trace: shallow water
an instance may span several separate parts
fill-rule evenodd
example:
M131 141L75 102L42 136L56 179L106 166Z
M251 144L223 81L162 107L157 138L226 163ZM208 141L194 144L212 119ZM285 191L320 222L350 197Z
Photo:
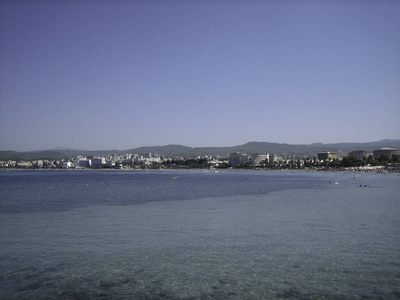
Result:
M12 171L1 172L0 257L0 298L11 299L97 299L101 298L122 299L392 299L400 299L400 176L394 175L323 173L246 172L163 172L45 171L37 172Z

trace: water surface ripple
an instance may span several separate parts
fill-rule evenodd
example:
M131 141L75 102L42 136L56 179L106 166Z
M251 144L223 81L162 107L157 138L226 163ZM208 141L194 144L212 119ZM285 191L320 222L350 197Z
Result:
M335 173L239 172L169 171L134 172L108 171L0 171L0 299L283 299L400 299L400 177L396 175Z

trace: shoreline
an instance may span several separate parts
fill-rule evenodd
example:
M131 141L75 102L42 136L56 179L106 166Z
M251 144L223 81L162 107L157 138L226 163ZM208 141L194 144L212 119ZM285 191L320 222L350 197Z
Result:
M223 172L236 172L240 171L265 172L285 172L289 173L306 172L320 172L343 173L364 173L387 174L400 174L400 170L398 169L389 170L385 167L382 166L381 168L373 169L365 169L367 170L359 169L327 169L323 168L315 169L244 169L246 168L240 169L210 169L194 168L190 169L186 168L178 168L156 169L137 169L129 168L123 169L101 168L35 168L37 169L29 168L0 168L0 171L4 170L5 171L122 171L120 172L129 171L141 172L156 171L195 171L216 172L214 173Z

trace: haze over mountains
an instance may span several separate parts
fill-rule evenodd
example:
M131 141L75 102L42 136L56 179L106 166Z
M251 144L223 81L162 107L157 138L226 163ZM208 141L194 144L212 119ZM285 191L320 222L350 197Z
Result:
M25 152L9 151L0 151L0 160L24 160L47 159L59 159L76 157L78 155L90 156L129 153L137 154L152 153L157 153L168 157L181 156L185 157L210 155L213 156L219 155L226 156L230 153L234 152L238 152L250 154L257 153L282 154L300 156L316 156L318 152L326 150L343 155L355 150L362 150L371 151L386 147L400 149L400 139L394 140L385 139L379 141L363 143L337 143L331 144L315 143L307 145L301 144L269 143L271 142L249 142L245 144L229 147L191 147L180 145L150 146L145 146L137 148L124 150L99 150L93 151L81 150L63 149Z

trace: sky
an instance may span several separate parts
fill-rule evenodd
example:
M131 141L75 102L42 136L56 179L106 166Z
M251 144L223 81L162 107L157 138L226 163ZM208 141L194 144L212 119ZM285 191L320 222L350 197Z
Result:
M315 0L251 1L229 0L179 1L90 0L74 1L0 0L0 150L32 151L64 147L84 150L113 149L123 150L144 146L179 144L192 147L233 146L252 141L298 144L350 142L365 142L400 138L400 1L380 0Z

